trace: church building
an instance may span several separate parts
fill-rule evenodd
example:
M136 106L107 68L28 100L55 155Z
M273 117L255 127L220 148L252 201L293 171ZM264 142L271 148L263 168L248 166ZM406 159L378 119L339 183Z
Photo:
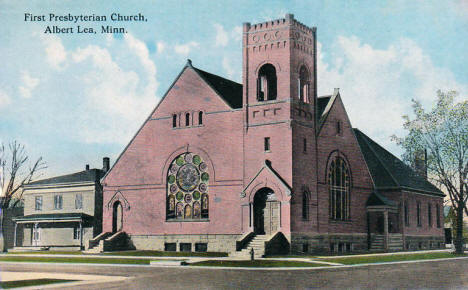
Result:
M285 18L256 24L243 23L243 76L240 84L200 69L189 60L161 100L101 181L103 186L103 236L108 240L125 234L133 248L150 250L228 252L234 255L243 255L253 248L256 256L278 253L330 253L431 249L444 247L443 216L442 211L444 194L426 180L423 159L416 172L359 130L352 127L337 88L328 96L317 96L317 63L316 30L297 21L292 14L286 14Z

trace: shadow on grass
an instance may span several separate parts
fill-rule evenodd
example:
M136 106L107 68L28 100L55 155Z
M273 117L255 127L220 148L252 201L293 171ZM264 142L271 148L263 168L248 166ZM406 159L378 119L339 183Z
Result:
M10 281L0 282L0 288L2 289L6 289L22 287L40 286L45 285L59 283L70 282L74 282L79 280L74 280L54 279L33 279L31 280L24 280Z

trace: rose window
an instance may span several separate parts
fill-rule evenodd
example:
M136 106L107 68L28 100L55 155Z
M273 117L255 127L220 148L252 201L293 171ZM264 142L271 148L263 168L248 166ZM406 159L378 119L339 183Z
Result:
M200 156L192 153L184 153L176 158L171 164L168 171L167 180L167 219L195 220L200 219L207 219L209 206L208 189L209 176L207 165Z

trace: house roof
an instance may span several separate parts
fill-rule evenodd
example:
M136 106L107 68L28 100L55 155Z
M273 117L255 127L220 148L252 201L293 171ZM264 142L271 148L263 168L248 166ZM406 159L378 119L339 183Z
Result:
M366 203L366 206L395 206L397 205L396 202L388 199L384 196L380 194L376 191L373 191L371 195L369 197Z
M235 109L242 108L243 100L243 86L240 84L211 73L201 70L192 66L195 71L229 104L229 106Z
M30 215L14 218L15 221L29 221L46 220L50 221L59 220L71 220L88 219L92 219L93 217L89 215L82 213L57 213L55 214L36 214Z
M417 191L439 196L445 196L440 190L424 178L413 171L414 170L374 141L355 127L354 132L368 167L374 183L374 186L378 189L401 189Z
M318 116L321 116L323 113L332 96L330 95L326 96L321 96L317 98L317 110Z
M91 182L98 181L103 176L105 172L99 169L92 169L65 175L58 176L46 179L35 181L27 184L26 186L35 185L42 185L57 184L68 183L87 182Z

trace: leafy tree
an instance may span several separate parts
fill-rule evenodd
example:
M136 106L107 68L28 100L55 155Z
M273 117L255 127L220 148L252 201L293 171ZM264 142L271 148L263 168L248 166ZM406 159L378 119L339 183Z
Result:
M30 182L37 177L40 171L46 168L46 164L42 159L42 157L38 158L35 163L27 168L29 158L25 150L24 145L14 141L9 144L8 149L5 148L4 144L0 144L0 179L1 199L0 208L1 212L0 219L0 238L5 231L3 220L5 215L5 211L10 207L14 207L22 198L22 186Z
M454 91L444 92L438 91L437 105L430 111L426 113L420 102L413 100L413 111L415 116L413 120L408 116L403 116L404 121L404 128L409 132L405 138L392 137L405 151L403 158L406 162L412 162L417 155L427 150L427 168L429 180L444 189L448 194L456 216L455 247L457 253L463 253L463 215L468 213L467 205L468 193L468 101L454 103L458 93Z

